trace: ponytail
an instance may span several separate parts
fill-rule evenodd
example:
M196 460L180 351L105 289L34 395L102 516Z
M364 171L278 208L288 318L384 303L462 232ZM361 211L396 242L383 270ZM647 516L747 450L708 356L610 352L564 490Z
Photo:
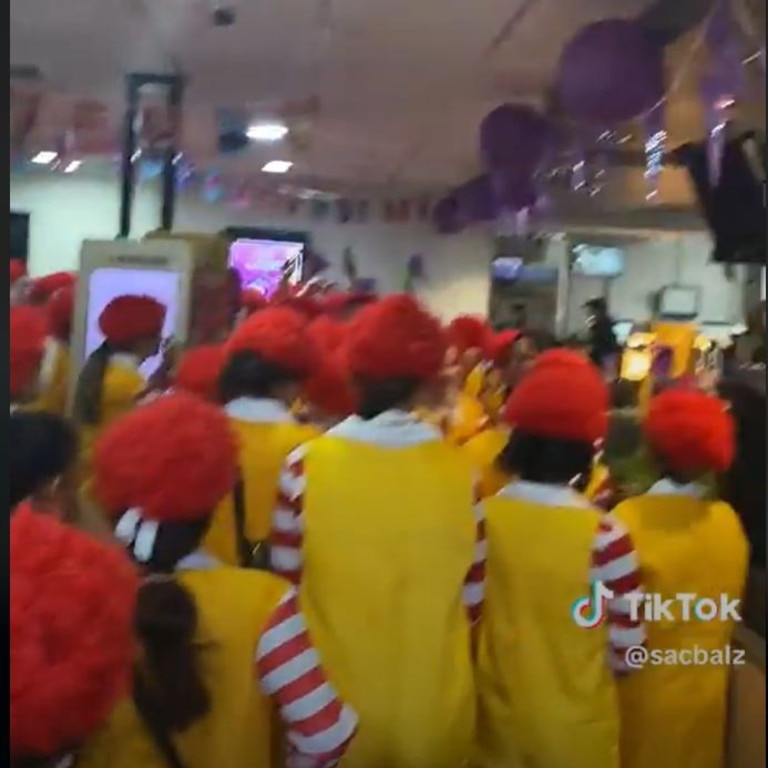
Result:
M105 340L88 358L78 378L75 394L74 405L74 420L81 425L95 426L99 423L101 416L101 405L104 379L108 365L114 351Z
M143 649L142 665L136 668L134 675L134 699L138 707L168 732L181 732L208 713L211 705L210 695L200 674L197 651L194 641L198 620L196 604L191 594L171 576L149 576L139 591L136 612L136 630Z

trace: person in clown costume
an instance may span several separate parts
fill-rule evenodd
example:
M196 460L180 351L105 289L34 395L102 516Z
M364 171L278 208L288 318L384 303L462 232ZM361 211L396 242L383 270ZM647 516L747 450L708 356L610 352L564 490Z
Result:
M15 305L10 308L9 319L9 367L10 413L19 410L34 410L34 404L39 392L40 371L45 351L48 328L47 318L39 308L23 305Z
M173 376L173 390L187 392L198 396L212 403L220 402L219 383L221 372L224 362L224 346L220 344L203 344L185 351L181 356L176 366Z
M481 400L485 375L483 363L491 336L491 331L482 318L462 314L449 323L447 330L449 345L448 363L453 372L453 391L448 394L449 413L446 436L449 441L456 445L461 445L479 432L487 424L487 414Z
M73 417L80 428L82 447L82 466L87 473L92 447L101 432L116 419L131 410L146 392L147 383L139 368L144 361L158 353L167 308L153 297L136 295L122 295L111 300L98 317L98 328L104 338L103 342L89 357L80 373L75 390Z
M105 430L94 451L94 492L115 523L115 534L146 577L138 597L136 624L141 651L131 696L123 699L102 730L95 734L81 754L80 768L167 768L170 751L185 768L289 768L307 766L330 768L338 762L357 727L356 714L341 702L325 675L298 607L295 591L286 581L266 572L226 567L203 548L205 532L217 503L230 492L237 476L238 448L232 425L221 408L186 393L170 393L136 409ZM287 762L277 762L283 746L274 739L273 716L282 721L287 741Z
M113 543L105 544L58 521L54 515L41 515L22 507L9 521L10 564L9 622L10 626L10 768L60 768L74 764L77 751L109 717L117 703L129 692L136 649L133 628L139 579L129 560Z
M707 497L705 476L727 472L735 456L734 426L722 400L693 389L670 389L652 398L643 425L644 438L663 475L645 494L620 503L614 511L636 542L647 590L663 598L685 593L720 604L725 600L737 605L744 592L749 556L747 540L736 513L727 503ZM712 658L708 664L649 665L619 685L622 719L622 768L720 768L724 762L729 666ZM735 617L731 614L708 622L685 616L675 607L674 620L648 623L648 649L676 653L698 649L703 653L724 656L732 640Z
M285 306L261 310L244 321L235 329L226 343L219 387L221 400L239 438L241 477L235 492L227 497L216 512L206 538L206 548L220 560L230 565L251 565L254 553L265 551L277 492L279 471L286 457L293 449L318 434L313 427L298 423L291 411L304 383L318 364L319 354L307 332L307 323L302 315Z
M619 716L615 672L625 672L624 649L644 643L644 627L632 618L623 596L640 590L640 574L634 546L625 528L615 518L596 509L572 485L591 471L595 444L607 429L608 390L598 371L583 357L560 350L543 353L512 392L503 415L515 428L499 462L515 479L484 503L488 543L486 595L478 650L477 673L479 705L477 764L479 768L619 768ZM592 630L578 626L571 610L589 597L591 586L599 582L614 593L607 607L607 621L595 621Z
M482 520L473 508L476 496L471 471L457 449L445 442L439 430L411 415L432 379L441 373L447 344L441 324L408 295L390 295L362 309L350 322L345 347L346 363L358 397L356 414L290 454L281 478L279 503L275 513L271 555L274 570L296 583L312 635L342 695L360 714L361 729L343 763L346 768L460 768L469 759L475 730L475 697L471 658L472 626L479 618L483 598L484 548Z
M50 333L46 343L46 350L40 373L40 395L36 407L47 412L62 416L66 414L70 371L70 358L69 347L72 329L72 323L74 308L74 283L62 285L50 295L44 306L49 321Z

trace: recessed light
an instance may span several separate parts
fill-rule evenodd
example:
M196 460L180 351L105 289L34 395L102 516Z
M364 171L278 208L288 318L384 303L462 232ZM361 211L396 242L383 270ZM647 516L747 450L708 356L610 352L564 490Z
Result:
M266 163L261 170L266 173L281 174L287 173L294 163L287 161L276 160Z
M250 140L268 142L275 142L284 138L288 132L287 126L279 123L261 123L249 126L246 133Z
M79 169L82 164L80 160L73 160L68 163L65 167L63 171L65 173L72 173Z
M39 151L31 160L32 163L40 165L47 165L53 162L57 158L58 154L53 151Z

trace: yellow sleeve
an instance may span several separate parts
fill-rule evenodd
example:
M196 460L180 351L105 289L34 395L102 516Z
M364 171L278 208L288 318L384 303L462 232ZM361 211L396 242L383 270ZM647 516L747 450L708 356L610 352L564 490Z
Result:
M115 419L131 410L146 387L146 382L139 372L123 366L111 365L107 369L103 382L100 427L104 427Z
M482 404L474 397L465 392L461 392L456 403L448 431L448 441L456 445L461 445L478 433L487 417Z
M496 465L496 459L507 443L509 434L506 430L495 428L490 428L484 430L467 441L462 447L462 451L469 461L474 471L480 475L480 493L483 499L494 495L510 482L510 477L498 469Z

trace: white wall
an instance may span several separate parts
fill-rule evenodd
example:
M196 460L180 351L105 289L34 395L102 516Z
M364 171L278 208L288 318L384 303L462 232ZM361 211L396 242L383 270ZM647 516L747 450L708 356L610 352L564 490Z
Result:
M356 252L360 274L376 278L382 290L397 290L404 284L406 260L415 253L423 254L428 278L419 292L435 311L447 319L460 312L486 313L488 298L488 264L493 250L491 233L478 229L450 237L437 236L424 224L403 225L380 223L340 225L330 220L320 222L294 216L234 210L226 206L209 204L192 195L178 200L176 230L214 232L235 225L272 226L311 232L313 245L338 268L343 250L349 245ZM30 212L30 270L33 275L76 268L80 245L83 239L113 239L118 227L119 191L117 180L104 181L74 174L70 176L32 173L10 179L11 210ZM708 238L701 233L643 241L626 249L626 275L612 282L609 291L610 310L618 318L644 318L648 316L648 294L671 282L701 285L703 290L702 321L739 321L742 316L741 279L729 283L720 266L707 264L711 248ZM158 188L142 185L137 192L134 209L132 236L138 238L158 225L160 208ZM582 303L589 298L603 293L601 281L576 277L572 282L566 324L567 331L579 330L583 323Z
M375 277L381 289L387 291L399 290L404 285L407 259L418 252L424 256L427 279L418 291L437 313L448 318L461 311L486 314L488 298L488 265L491 257L492 237L485 231L471 231L456 237L440 237L423 224L404 225L379 222L341 225L330 220L318 222L295 216L233 210L227 206L210 204L191 196L178 200L175 227L177 231L216 232L228 226L268 226L311 232L313 246L338 269L344 249L349 246L355 253L360 276ZM76 268L81 241L85 239L113 239L118 229L119 186L116 180L107 181L74 175L69 176L32 173L12 178L10 189L11 210L30 213L30 273L34 275ZM141 185L135 199L131 236L138 238L158 226L160 207L158 188Z

